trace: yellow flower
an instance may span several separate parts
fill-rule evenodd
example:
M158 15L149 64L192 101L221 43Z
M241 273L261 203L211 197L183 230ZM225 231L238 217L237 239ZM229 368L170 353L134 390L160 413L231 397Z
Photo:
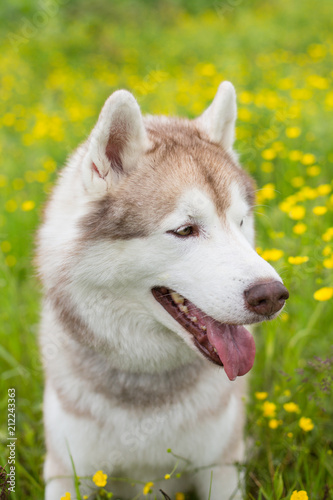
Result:
M314 165L307 168L306 171L309 176L314 177L319 175L321 171L320 167L316 165Z
M104 487L107 483L107 474L104 474L102 470L100 470L96 472L92 479L95 484L99 487Z
M295 205L297 206L292 207L289 212L288 214L291 219L295 220L299 220L304 218L306 212L305 207L299 205Z
M43 166L47 171L52 172L56 170L57 164L54 159L53 161L51 158L44 161Z
M287 437L292 438L293 437L293 433L292 432L288 432L287 435Z
M278 249L267 249L262 252L261 256L264 260L271 261L276 261L280 259L284 254L284 253L282 250Z
M313 296L315 300L321 301L325 301L331 299L333 296L333 287L325 287L318 289L314 294Z
M143 494L146 495L151 491L151 489L154 485L154 483L152 482L147 482L143 489Z
M164 479L168 480L168 478L169 480L171 476L169 475L171 474L165 474Z
M330 255L332 252L332 248L328 245L326 246L325 246L322 252L323 256L327 256L326 257Z
M271 160L275 158L277 153L276 152L274 149L266 149L262 151L262 157L266 160Z
M324 57L325 57L327 50L325 46L320 44L311 44L308 48L307 53L308 51L309 56L314 59L320 59Z
M275 185L271 183L264 185L261 190L257 192L257 203L261 204L263 201L268 200L274 199L276 196L275 189Z
M26 200L28 201L23 202L21 207L23 211L29 211L33 210L35 206L35 202L31 200Z
M292 138L297 138L301 134L301 130L300 128L295 126L296 127L288 127L285 132L287 137Z
M270 420L268 424L270 429L276 429L280 424L281 426L282 422L281 420L278 420L274 418Z
M255 392L255 395L256 399L261 400L263 400L267 398L268 397L268 393L266 392Z
M296 257L291 256L288 258L288 262L291 264L298 265L307 262L309 259L309 257L305 256L294 256Z
M318 194L317 190L312 188L308 186L304 186L300 191L298 194L298 196L299 200L310 199L315 199L318 195Z
M307 228L306 224L299 222L293 228L293 232L298 235L304 234L305 231L306 233Z
M326 230L326 232L322 235L322 239L326 242L330 242L333 237L333 227L331 227Z
M307 432L311 431L314 427L314 425L311 419L312 418L302 417L300 418L299 424L300 428L304 431Z
M262 409L263 407L263 415L267 417L275 417L276 411L276 406L274 403L267 401L266 400L263 404Z
M316 158L313 154L309 153L305 153L307 154L304 154L301 160L301 162L305 165L310 165L316 162Z
M301 490L297 492L296 489L292 494L290 498L290 500L308 500L308 496L306 492L307 491Z
M175 500L185 500L185 495L183 493L179 492L177 492L175 496Z
M305 182L303 177L299 176L295 176L297 177L292 178L290 182L291 182L292 186L296 188L299 188L303 186Z
M250 111L246 108L240 108L238 112L238 118L242 121L248 122L251 121L252 115Z
M292 402L288 402L283 405L284 410L290 413L299 413L300 411L299 406L296 404Z
M313 208L313 213L316 215L323 215L327 212L327 208L324 206L317 206Z
M71 494L68 492L66 492L64 497L63 495L60 500L71 500Z
M328 269L333 269L333 256L329 257L331 258L324 259L323 264L324 267Z
M326 195L330 193L332 188L331 187L329 184L321 184L323 185L319 185L317 188L318 195L322 196Z

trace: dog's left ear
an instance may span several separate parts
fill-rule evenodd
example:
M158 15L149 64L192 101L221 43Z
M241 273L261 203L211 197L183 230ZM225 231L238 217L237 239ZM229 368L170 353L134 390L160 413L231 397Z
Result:
M135 169L141 156L149 147L149 142L138 103L130 92L124 90L120 90L113 93L106 101L99 116L97 123L91 133L88 142L88 150L83 162L83 181L86 191L93 197L104 195L106 191L110 191L116 188L121 179Z
M225 80L219 87L216 95L212 103L196 121L198 127L207 134L209 138L212 142L220 144L225 150L230 151L232 148L235 136L235 123L237 116L236 93L233 85L229 82Z

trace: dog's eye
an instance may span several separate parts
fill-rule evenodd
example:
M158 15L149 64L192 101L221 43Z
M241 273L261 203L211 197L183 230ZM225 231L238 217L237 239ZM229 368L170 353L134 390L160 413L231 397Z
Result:
M190 225L188 226L183 226L175 230L168 231L168 233L170 233L176 236L180 237L197 236L199 232L198 228L196 226L192 226Z
M177 235L182 236L189 236L193 234L193 227L191 226L187 226L183 228L181 228L175 231Z

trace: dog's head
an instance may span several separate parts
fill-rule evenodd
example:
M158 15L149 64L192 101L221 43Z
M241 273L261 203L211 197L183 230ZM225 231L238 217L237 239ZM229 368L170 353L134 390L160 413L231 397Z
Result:
M288 293L276 271L254 251L254 228L253 224L254 184L251 178L242 170L232 149L236 116L236 100L234 88L229 82L223 82L211 106L196 120L161 117L142 117L138 104L132 95L125 91L115 92L106 102L88 141L81 167L85 199L92 207L81 221L84 242L95 248L91 258L91 280L116 289L170 330L182 337L188 345L217 364L223 365L229 378L233 379L248 372L253 365L255 350L253 338L243 325L274 318L279 313L288 297Z

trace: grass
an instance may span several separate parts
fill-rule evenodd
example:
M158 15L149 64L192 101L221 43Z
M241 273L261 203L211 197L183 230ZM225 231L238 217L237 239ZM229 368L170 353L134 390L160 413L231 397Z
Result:
M257 356L251 378L247 430L250 443L246 471L246 498L272 500L289 499L294 491L306 491L311 500L333 499L333 404L332 400L333 344L332 270L333 266L332 125L333 119L331 1L323 0L319 5L314 0L255 2L124 1L121 5L100 0L92 4L86 1L44 3L17 1L0 7L2 41L0 67L1 78L0 115L1 196L0 233L0 315L1 319L0 374L1 442L0 465L7 464L7 396L9 388L16 388L17 486L10 499L43 499L42 465L44 451L42 421L42 392L43 380L37 344L40 289L32 264L35 231L41 216L43 204L66 157L88 134L106 97L115 89L125 87L135 94L144 112L197 116L211 100L221 79L232 80L238 92L239 115L236 146L244 166L255 178L258 184L257 237L258 251L278 269L290 291L291 298L280 319L256 329Z

